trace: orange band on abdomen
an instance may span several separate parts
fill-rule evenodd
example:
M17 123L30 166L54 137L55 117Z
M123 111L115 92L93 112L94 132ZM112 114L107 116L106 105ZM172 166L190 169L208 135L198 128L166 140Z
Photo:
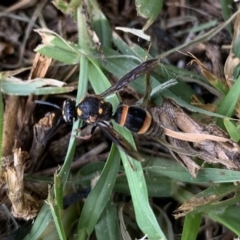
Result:
M124 126L124 124L125 124L128 113L128 110L129 106L126 105L122 106L122 108L121 119L119 125Z
M146 133L150 126L152 121L152 117L150 113L147 111L146 112L146 117L142 127L141 128L138 132L138 134L142 134Z

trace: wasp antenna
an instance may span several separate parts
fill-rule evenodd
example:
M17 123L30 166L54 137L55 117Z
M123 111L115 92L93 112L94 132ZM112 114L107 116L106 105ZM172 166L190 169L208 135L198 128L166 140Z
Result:
M33 101L38 104L48 105L56 108L60 110L62 110L62 108L55 104L53 104L49 102L38 100Z

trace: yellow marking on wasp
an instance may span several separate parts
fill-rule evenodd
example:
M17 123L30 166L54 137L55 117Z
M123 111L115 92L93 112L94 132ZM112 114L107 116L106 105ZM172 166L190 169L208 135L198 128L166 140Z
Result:
M119 124L122 126L124 126L124 124L125 124L128 113L129 106L125 105L123 107L122 105L122 110L120 122Z
M139 131L138 130L138 134L142 134L146 133L150 126L152 121L152 117L150 113L147 111L146 110L147 115L146 113L146 117L144 121L143 125Z
M78 108L77 109L77 115L80 116L82 115L82 111Z
M103 109L101 108L99 108L98 113L100 116L103 112Z

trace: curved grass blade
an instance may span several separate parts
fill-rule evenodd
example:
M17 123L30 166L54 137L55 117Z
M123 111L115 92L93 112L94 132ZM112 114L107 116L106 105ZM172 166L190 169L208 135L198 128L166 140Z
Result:
M151 160L148 161L148 165L144 167L144 171L150 174L152 173L152 174L169 177L169 178L174 179L178 181L193 183L223 183L228 182L230 183L239 181L240 177L240 172L232 170L224 169L210 168L206 168L199 170L198 175L194 179L190 174L190 173L179 164L178 164L174 161L172 161L168 159L152 157Z
M231 117L234 111L238 100L240 95L240 77L238 77L238 78L234 84L231 88L230 90L221 103L219 107L217 112L220 114L224 115L227 117Z

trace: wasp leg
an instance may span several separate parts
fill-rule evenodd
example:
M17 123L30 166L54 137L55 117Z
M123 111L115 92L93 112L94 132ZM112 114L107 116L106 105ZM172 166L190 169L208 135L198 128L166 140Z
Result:
M74 137L81 139L86 140L90 139L94 132L97 126L95 125L96 126L92 126L90 134L84 136L72 135ZM89 124L85 124L84 122L84 125L80 128L74 130L77 132L78 132L85 128L87 128L85 127Z
M88 125L85 121L82 126L78 129L75 130L80 131L86 128Z
M92 135L90 134L89 135L81 136L77 135L73 135L71 136L79 139L87 140L90 139Z
M142 157L132 145L122 136L113 128L107 123L103 121L99 121L95 123L99 126L99 127L110 140L115 143L118 148L123 151L128 155L133 158L139 161L144 161L144 159Z
M79 132L85 129L88 125L85 121L82 126L79 128L74 130L77 132Z

